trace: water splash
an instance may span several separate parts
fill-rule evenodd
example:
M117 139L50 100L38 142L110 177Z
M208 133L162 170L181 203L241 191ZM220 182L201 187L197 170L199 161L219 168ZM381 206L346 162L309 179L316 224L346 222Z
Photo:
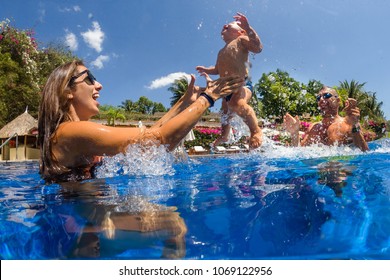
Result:
M387 153L390 153L390 138L384 138L373 142L371 142L369 144L369 148L372 150L367 152Z
M112 157L105 157L102 164L97 170L97 178L103 178L114 177L119 175L142 176L155 176L174 175L178 160L176 153L169 153L163 145L146 147L138 145L130 145L125 154L119 154ZM390 139L384 139L369 143L370 150L366 152L362 152L359 148L352 146L328 146L320 144L303 147L290 147L282 145L264 135L263 138L263 143L261 147L246 153L234 155L236 159L244 157L248 160L255 158L262 161L272 159L291 159L295 160L304 159L312 159L332 157L340 157L359 156L368 153L390 153ZM248 135L249 129L237 115L232 124L234 127L234 138L238 140L241 136ZM185 158L179 158L181 163L189 166L194 160L185 155Z
M162 145L156 146L129 145L125 154L120 154L110 157L105 157L101 166L97 168L96 178L105 178L120 175L131 175L135 176L140 175L151 175L155 176L166 175L173 175L174 173L173 164L175 159L173 155L167 151L165 146Z
M250 131L248 127L244 122L238 115L237 116L235 113L230 122L232 127L234 128L234 138L238 140L245 136L249 136L250 135Z
M307 159L328 157L349 156L363 155L364 153L360 149L356 147L344 146L328 146L320 144L302 147L290 147L281 145L264 135L263 138L263 143L261 147L257 149L250 152L251 156L259 157L262 159L277 159L281 158L290 159Z

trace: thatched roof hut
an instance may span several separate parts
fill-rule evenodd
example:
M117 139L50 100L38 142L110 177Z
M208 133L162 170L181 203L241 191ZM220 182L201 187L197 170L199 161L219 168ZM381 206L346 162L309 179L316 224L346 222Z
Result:
M7 139L17 133L18 136L31 135L37 130L38 124L37 120L32 117L26 110L23 114L20 115L9 123L5 125L1 130L0 128L0 139Z
M0 160L16 160L35 159L39 158L39 149L37 146L37 133L38 121L31 116L26 110L26 111L0 129L0 143L1 149Z

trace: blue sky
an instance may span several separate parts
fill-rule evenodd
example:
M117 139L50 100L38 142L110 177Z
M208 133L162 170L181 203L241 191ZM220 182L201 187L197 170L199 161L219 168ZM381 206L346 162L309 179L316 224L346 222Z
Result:
M383 107L386 117L390 119L390 87L388 82L390 75L390 37L387 30L390 25L390 1L384 0L252 0L113 0L103 0L67 1L49 0L33 1L17 0L9 1L1 0L0 20L10 19L13 25L21 29L34 28L38 41L45 44L52 42L63 42L79 57L83 59L103 86L100 98L100 104L118 105L126 99L137 100L141 95L169 107L171 94L167 90L172 80L185 73L194 73L197 65L214 65L219 49L224 45L219 33L224 23L230 22L237 11L244 13L261 38L264 45L263 52L251 57L252 66L251 77L256 83L263 73L279 69L289 72L292 77L301 82L307 83L312 78L330 86L338 85L340 80L366 82L365 90L377 93L378 100L384 103ZM197 84L204 85L204 78L197 76Z

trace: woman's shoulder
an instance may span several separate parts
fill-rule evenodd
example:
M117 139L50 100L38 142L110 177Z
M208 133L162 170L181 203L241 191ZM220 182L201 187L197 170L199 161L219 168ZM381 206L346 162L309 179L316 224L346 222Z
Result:
M82 127L80 128L91 127L100 127L104 125L91 121L68 121L60 124L59 128L63 128L68 129Z
M94 122L88 121L68 121L70 122L65 122L60 124L56 131L56 134L59 135L63 136L82 135L91 131L103 127L103 125Z

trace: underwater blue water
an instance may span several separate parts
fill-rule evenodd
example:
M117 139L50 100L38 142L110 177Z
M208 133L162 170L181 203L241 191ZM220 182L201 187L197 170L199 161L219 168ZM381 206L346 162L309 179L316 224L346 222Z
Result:
M146 155L134 146L127 155L107 159L97 174L99 178L84 182L46 185L39 177L37 162L0 164L0 259L157 259L161 258L200 259L390 259L390 140L386 139L370 143L370 151L366 153L346 147L305 147L293 149L266 143L259 152L210 157L188 157L184 154L178 159L158 148L151 149Z

